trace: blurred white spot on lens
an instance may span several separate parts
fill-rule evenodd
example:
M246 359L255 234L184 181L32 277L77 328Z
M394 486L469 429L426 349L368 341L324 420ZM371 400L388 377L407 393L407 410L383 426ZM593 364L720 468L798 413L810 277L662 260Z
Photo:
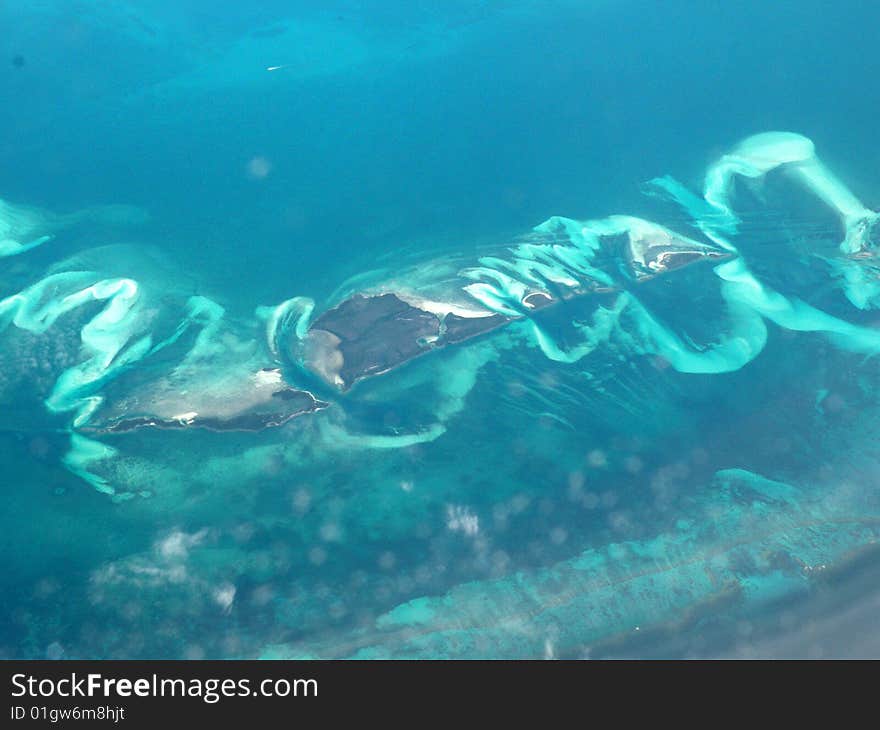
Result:
M396 563L396 556L392 552L388 551L382 554L379 558L378 563L379 567L384 570L389 570L393 568Z
M706 464L709 460L709 453L705 449L699 448L695 448L692 452L691 456L692 460L695 464Z
M53 642L49 644L46 650L46 655L47 659L54 660L58 660L62 658L64 654L64 650L61 644L57 642Z
M568 492L569 496L572 500L577 500L583 492L583 486L585 481L583 472L579 471L575 471L570 473L568 478L569 488Z
M185 659L190 660L200 660L204 658L205 654L204 649L200 646L194 644L187 647L184 653Z
M504 505L499 504L494 506L493 505L492 514L493 521L496 530L500 530L502 531L507 529L509 525L509 509Z
M268 176L272 168L271 162L267 158L260 156L256 156L249 161L247 165L247 173L250 178L255 179L263 179Z
M308 558L311 563L316 566L322 565L326 561L327 555L326 551L322 548L318 547L314 547L308 551Z
M296 491L293 496L292 502L293 508L297 513L302 514L308 511L311 502L311 498L308 490L303 488Z
M254 590L251 597L251 603L257 606L265 606L273 599L275 592L270 585L262 585Z
M514 496L510 502L511 509L514 514L518 514L527 509L531 501L528 495L520 494Z
M255 530L254 526L248 523L243 523L232 528L232 535L235 540L240 543L244 543L249 541L253 537Z
M582 504L585 508L590 510L594 509L599 506L600 500L597 494L591 493L585 493L582 499Z
M494 552L491 557L493 568L498 572L502 572L506 570L510 564L511 560L509 555L504 551L500 550Z
M408 493L413 491L414 485L412 481L406 480L400 483L400 486L403 491Z

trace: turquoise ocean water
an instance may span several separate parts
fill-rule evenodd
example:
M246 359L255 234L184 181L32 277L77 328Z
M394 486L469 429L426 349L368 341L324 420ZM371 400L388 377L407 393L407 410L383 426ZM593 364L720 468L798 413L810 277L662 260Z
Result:
M880 595L876 546L880 531L879 267L880 61L873 49L880 8L870 2L656 2L619 0L269 1L250 6L190 0L0 2L0 478L5 504L0 516L0 656L8 658L862 656L880 652L870 628Z

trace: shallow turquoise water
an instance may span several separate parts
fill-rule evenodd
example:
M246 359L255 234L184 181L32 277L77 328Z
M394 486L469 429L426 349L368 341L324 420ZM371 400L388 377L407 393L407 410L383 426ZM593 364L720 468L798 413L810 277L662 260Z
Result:
M268 3L256 10L196 2L82 2L0 5L0 103L6 111L0 149L0 451L4 494L0 650L7 657L419 656L424 657L855 655L877 653L864 637L877 594L877 289L878 60L868 51L880 12L863 3L796 2L703 9L690 2L445 2ZM403 313L375 322L338 307L357 294L403 296ZM503 325L462 342L450 340L452 311L503 318ZM637 247L659 243L704 260L652 268ZM432 328L438 302L448 319L403 354L405 321ZM291 419L294 389L328 405ZM357 370L357 357L393 365L384 374ZM251 428L269 402L278 423ZM121 428L139 417L154 427ZM245 413L248 429L229 425Z

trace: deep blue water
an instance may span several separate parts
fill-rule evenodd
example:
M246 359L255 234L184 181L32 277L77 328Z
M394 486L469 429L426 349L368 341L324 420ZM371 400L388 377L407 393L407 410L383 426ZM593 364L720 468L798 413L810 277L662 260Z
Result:
M397 647L403 639L376 619L397 607L448 593L466 615L482 593L500 606L517 570L544 586L540 595L552 615L553 596L568 596L573 612L548 616L540 607L512 608L507 634L484 636L486 624L400 652L428 656L851 654L877 649L857 642L858 631L840 631L827 585L844 585L855 606L877 603L870 524L810 533L808 548L797 537L804 524L834 525L840 514L874 509L878 414L874 353L770 320L767 346L752 360L728 372L679 372L620 342L571 365L550 360L534 347L482 338L359 385L325 412L301 417L274 431L218 433L208 430L140 431L112 437L118 451L100 477L133 499L114 500L65 467L74 411L45 406L59 374L78 358L86 308L61 318L43 334L11 324L0 334L6 378L0 391L0 478L6 507L1 518L0 654L8 657L226 657L313 654L348 656L363 647ZM154 340L167 335L181 316L187 297L200 295L224 307L232 334L217 336L235 356L255 346L257 306L273 306L296 295L335 306L349 278L382 267L380 278L398 283L427 260L475 261L555 214L580 221L616 214L646 217L680 233L698 236L682 209L643 195L642 185L668 173L701 194L705 170L741 139L768 130L790 130L812 138L821 159L869 210L880 206L880 60L873 51L880 10L873 2L725 3L532 0L430 2L262 2L257 9L210 2L0 2L0 200L33 212L35 234L55 235L49 243L0 260L0 301L58 271L99 270L146 286ZM878 322L872 305L848 302L839 280L800 242L840 238L839 222L814 198L772 180L742 188L749 212L740 248L760 280L870 333ZM699 585L699 578L678 573L637 590L618 586L620 576L678 563L656 537L717 513L724 474L730 469L801 489L787 506L774 505L768 534L754 537L755 514L689 543L693 561L708 561L736 540L758 541L746 564L729 566L736 587ZM719 287L707 266L644 285L640 300L671 331L704 352L722 331ZM172 368L177 346L123 369L94 391L122 403ZM600 613L584 572L544 574L592 549L605 555ZM567 343L587 315L571 303L547 314L547 331ZM444 389L476 360L482 361L456 409L443 405ZM423 434L436 417L444 435L414 445L378 446L372 439ZM208 374L223 373L227 355L200 360ZM126 205L111 217L96 206Z

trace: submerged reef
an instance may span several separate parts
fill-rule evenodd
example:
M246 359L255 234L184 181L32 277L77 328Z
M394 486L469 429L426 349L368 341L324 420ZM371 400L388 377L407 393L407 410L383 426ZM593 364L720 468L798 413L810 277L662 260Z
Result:
M794 591L808 590L814 574L876 543L880 508L871 489L845 489L826 473L832 461L862 474L836 447L855 434L849 451L861 449L878 406L872 356L880 350L880 333L872 314L878 303L880 220L818 159L812 141L795 133L771 132L747 138L708 168L700 195L669 176L650 181L644 190L669 213L663 223L626 215L583 221L554 216L520 238L465 262L449 257L354 278L321 305L303 295L256 309L250 318L228 312L219 298L196 294L139 250L79 252L45 266L55 239L73 226L127 226L145 221L143 212L117 205L61 216L0 201L0 257L7 268L0 297L0 392L5 430L52 435L62 466L128 510L221 499L248 509L291 474L311 485L296 510L321 516L319 522L266 517L248 529L312 547L276 571L257 566L269 583L306 564L324 564L327 544L346 543L353 554L386 543L379 565L407 580L363 575L357 583L371 594L360 615L343 603L330 625L312 592L270 600L273 633L249 627L264 656L392 657L571 656L648 625L684 620L709 603L726 602L742 615ZM158 597L189 579L191 557L208 550L189 589L194 603L233 612L246 569L235 569L234 528L225 526L114 564L92 577L92 604L112 613L114 596L145 590ZM647 495L627 494L628 512L599 531L553 526L550 550L511 561L516 548L490 545L468 491L490 504L495 526L518 520L522 481L566 480L569 502L613 517L622 484L637 481L648 463L659 469ZM775 469L772 457L749 448L746 435L757 413L775 441L798 454L802 471ZM419 579L419 564L463 550L446 544L450 534L467 543L468 569L450 569L438 583ZM426 514L445 514L445 535L429 548L409 545ZM791 206L816 212L816 224L793 224L780 213ZM453 479L430 466L455 463L486 461ZM838 415L843 400L859 404L858 428ZM604 444L625 444L627 459L610 466ZM482 443L490 438L511 445L503 460ZM359 488L344 487L346 474L366 474ZM414 454L426 462L414 489ZM582 477L584 451L595 487ZM215 651L251 655L239 646Z
M515 572L503 578L460 584L444 595L413 599L378 617L372 627L322 643L266 647L263 658L431 658L579 656L595 643L662 622L680 622L696 605L727 600L747 609L805 589L810 576L856 548L875 542L880 534L880 513L861 511L858 504L835 499L833 511L818 503L810 491L767 479L742 469L719 470L712 482L692 498L671 530L646 539L612 543L544 568Z

